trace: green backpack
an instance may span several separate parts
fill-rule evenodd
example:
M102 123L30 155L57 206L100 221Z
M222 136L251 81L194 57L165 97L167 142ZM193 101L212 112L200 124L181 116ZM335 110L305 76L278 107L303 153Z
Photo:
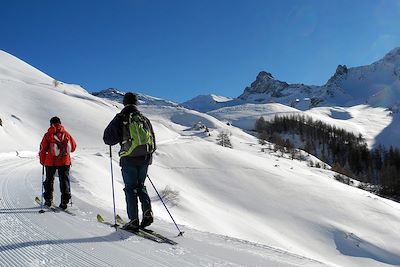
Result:
M146 119L140 114L134 114L132 113L128 115L123 115L123 126L121 148L119 152L119 157L126 157L128 156L133 157L144 156L150 154L154 152L154 142L150 127Z

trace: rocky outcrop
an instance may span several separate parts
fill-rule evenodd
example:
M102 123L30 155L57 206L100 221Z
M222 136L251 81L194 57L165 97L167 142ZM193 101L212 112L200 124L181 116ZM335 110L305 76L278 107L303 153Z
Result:
M261 71L257 76L255 81L252 83L250 87L246 87L243 94L238 97L239 98L243 100L247 100L248 97L253 94L265 94L274 97L281 97L283 96L282 91L290 85L288 83L277 80L275 80L271 73L265 71Z

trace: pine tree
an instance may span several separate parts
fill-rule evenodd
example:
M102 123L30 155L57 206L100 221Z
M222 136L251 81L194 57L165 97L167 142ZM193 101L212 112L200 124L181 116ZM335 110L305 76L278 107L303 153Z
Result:
M229 135L228 133L224 132L220 132L217 137L217 144L222 146L224 147L233 148L233 147L230 140Z

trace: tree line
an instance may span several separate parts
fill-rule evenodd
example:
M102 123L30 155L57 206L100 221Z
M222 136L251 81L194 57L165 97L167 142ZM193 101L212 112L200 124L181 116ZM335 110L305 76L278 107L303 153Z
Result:
M381 145L371 150L369 150L364 138L361 134L355 136L355 134L325 123L319 120L315 120L310 117L295 115L288 116L276 116L272 121L266 121L262 116L255 122L255 128L261 143L267 141L275 143L277 141L283 146L294 148L297 147L317 157L332 166L332 170L360 181L367 185L371 185L379 195L395 199L400 200L400 149L392 147L388 149Z

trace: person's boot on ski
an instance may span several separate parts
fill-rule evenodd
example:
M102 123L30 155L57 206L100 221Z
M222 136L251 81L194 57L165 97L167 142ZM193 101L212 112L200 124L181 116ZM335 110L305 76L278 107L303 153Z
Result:
M130 231L135 231L139 230L140 226L139 224L139 220L138 219L134 219L132 220L131 220L122 227L122 229Z
M140 225L141 228L144 228L152 224L154 220L153 216L153 212L150 210L145 210L147 211L143 212L143 217L142 221Z

